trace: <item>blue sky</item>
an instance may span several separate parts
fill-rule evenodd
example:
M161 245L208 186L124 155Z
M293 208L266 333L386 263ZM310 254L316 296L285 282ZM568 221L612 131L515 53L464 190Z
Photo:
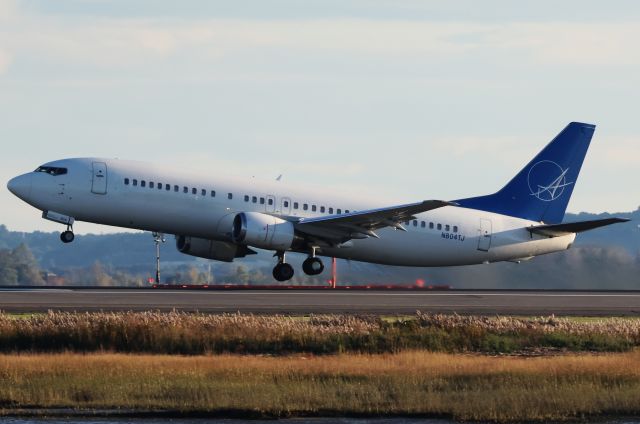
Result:
M201 170L214 169L240 175L272 178L282 173L287 179L380 197L381 206L400 200L449 199L495 192L571 120L590 122L599 126L568 209L573 212L630 211L640 206L640 87L640 3L629 1L596 2L428 1L119 1L0 1L0 141L3 147L1 181L52 159L77 156L103 156L146 160ZM39 213L1 189L2 222L16 230L58 230L60 226L40 220ZM110 228L81 224L76 231L108 232Z

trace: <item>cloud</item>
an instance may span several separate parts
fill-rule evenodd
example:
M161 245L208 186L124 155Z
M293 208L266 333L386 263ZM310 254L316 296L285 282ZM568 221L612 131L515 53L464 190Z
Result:
M487 39L488 43L509 51L525 50L533 61L542 64L582 66L613 66L636 65L640 64L640 52L637 48L636 42L640 37L640 27L637 22L615 23L570 23L564 22L548 23L529 23L509 24L495 28Z
M11 58L9 52L0 49L0 75L4 74L7 71L9 67L11 62Z
M640 137L620 136L616 137L612 136L603 141L602 146L593 146L598 155L599 161L609 164L617 168L622 167L626 167L637 170L637 172L640 176Z
M15 0L0 0L0 22L6 22L14 18L17 14L17 6Z
M24 15L20 16L20 24L4 30L4 38L24 53L39 57L44 54L49 59L116 67L141 65L175 56L188 57L194 60L220 59L225 56L268 51L309 52L321 55L375 56L388 59L401 58L410 62L425 60L434 61L445 58L457 58L464 60L470 55L506 58L511 57L514 65L520 60L530 64L609 66L640 65L640 54L633 41L640 38L640 26L635 22L609 24L603 23L538 22L516 23L435 22L410 20L324 19L311 20L207 19L146 19ZM14 14L11 2L0 0L5 6L5 14Z

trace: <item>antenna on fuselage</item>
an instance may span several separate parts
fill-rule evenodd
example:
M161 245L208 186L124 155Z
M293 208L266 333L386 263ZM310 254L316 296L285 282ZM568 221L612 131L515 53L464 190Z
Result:
M276 181L281 181L283 175L281 173L276 179Z

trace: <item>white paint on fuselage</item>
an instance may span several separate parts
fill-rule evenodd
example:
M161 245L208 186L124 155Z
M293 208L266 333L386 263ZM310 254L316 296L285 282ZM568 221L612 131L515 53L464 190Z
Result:
M224 175L202 175L140 162L112 159L83 158L55 161L44 165L68 168L68 174L55 176L39 172L31 173L31 192L23 199L40 210L50 210L74 217L76 220L121 227L219 240L228 241L233 220L237 213L251 211L303 217L330 215L329 208L354 211L390 206L397 203L381 200L360 199L353 196L342 196L329 190L292 185L285 182L235 178ZM567 249L575 238L575 234L550 238L531 234L525 227L541 223L477 210L448 206L417 215L418 225L408 224L405 232L388 228L377 231L380 238L353 239L351 247L323 249L317 253L321 255L389 265L420 266L440 266L463 265L519 259ZM107 166L107 194L92 194L93 162L104 162ZM489 251L478 250L481 219L490 220L492 229ZM275 198L275 211L271 212L266 203L267 195ZM282 202L285 198L290 200L290 212L283 211ZM138 186L124 185L125 178L138 180ZM443 225L443 230L429 228L430 222ZM253 203L252 196L265 199L265 204ZM319 212L321 205L326 208L325 214ZM312 212L311 205L316 205L318 211ZM303 204L309 205L308 211L303 210ZM244 200L244 195L249 195L249 203ZM139 186L143 179L147 187ZM154 182L154 188L149 188L149 182ZM165 189L165 184L170 184L170 191ZM183 193L183 187L188 187L188 193ZM192 188L197 188L197 194L192 194ZM294 201L298 203L298 209L293 208ZM449 225L450 231L444 231L445 225ZM457 226L457 233L452 232L453 226ZM157 188L157 183L162 183L162 189ZM232 193L233 198L228 200L228 193ZM446 238L447 233L456 238ZM179 191L173 191L177 184ZM210 196L215 189L215 197Z

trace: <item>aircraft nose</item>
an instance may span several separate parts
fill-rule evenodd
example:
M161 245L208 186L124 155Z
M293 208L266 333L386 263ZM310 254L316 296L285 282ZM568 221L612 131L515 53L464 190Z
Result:
M12 179L7 183L7 187L13 194L22 199L28 198L30 194L32 185L32 174L25 174L16 177Z

